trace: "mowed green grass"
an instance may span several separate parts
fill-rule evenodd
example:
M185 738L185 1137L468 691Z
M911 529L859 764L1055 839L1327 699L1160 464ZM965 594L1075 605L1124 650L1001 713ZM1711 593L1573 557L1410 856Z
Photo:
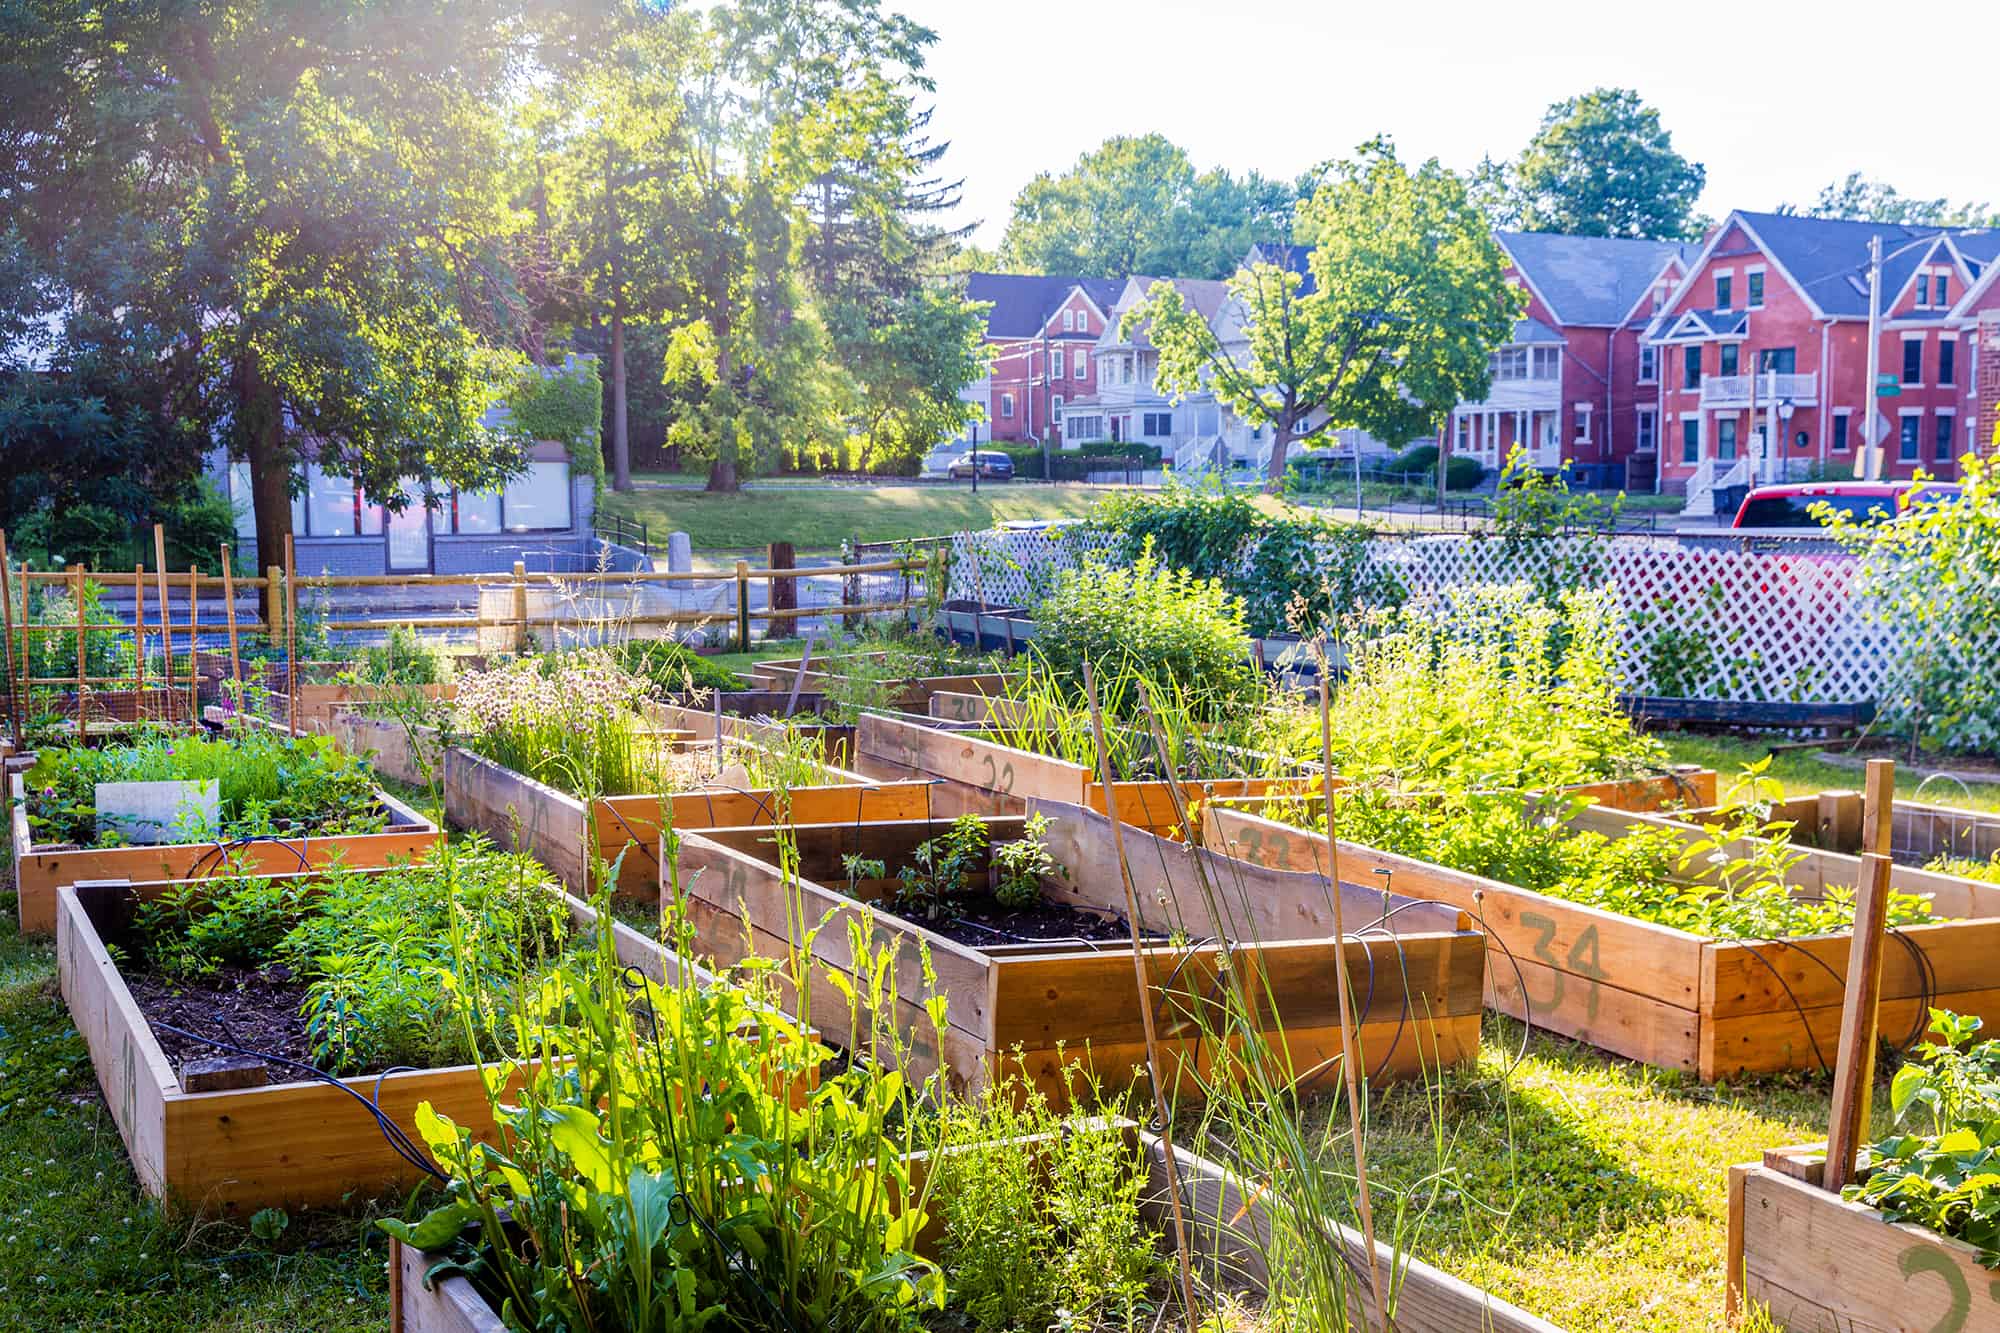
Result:
M1831 789L1861 790L1865 781L1865 771L1828 762L1809 751L1792 750L1772 752L1769 742L1746 738L1666 732L1658 735L1676 762L1698 764L1718 770L1724 792L1744 766L1771 756L1770 777L1783 783L1789 795L1803 795ZM1923 774L1899 764L1895 786L1899 798L1915 798L1921 785L1924 801L2000 813L2000 783L1982 782L1961 783L1940 779L1925 784ZM1949 758L1934 762L1949 769Z
M258 1239L244 1226L167 1215L138 1189L115 1124L103 1107L87 1052L58 993L53 946L17 936L10 854L0 865L0 1090L0 1329L97 1329L147 1333L327 1333L382 1329L387 1323L386 1239L369 1223L367 1201L349 1210L292 1215L276 1240ZM361 1120L355 1132L374 1132Z
M601 504L607 512L647 524L655 544L663 544L668 531L686 531L695 549L750 549L788 540L800 551L834 551L848 537L867 542L896 541L990 527L1006 520L1081 518L1116 488L1058 484L982 484L976 497L968 484L819 486L746 490L733 495L716 495L697 490L642 490L621 494L605 491Z

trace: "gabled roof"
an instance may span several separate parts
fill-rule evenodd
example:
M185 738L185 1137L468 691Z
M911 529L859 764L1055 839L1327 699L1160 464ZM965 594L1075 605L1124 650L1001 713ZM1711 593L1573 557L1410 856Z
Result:
M1223 306L1230 296L1227 280L1175 278L1168 279L1134 274L1128 281L1124 291L1135 292L1141 301L1156 282L1167 281L1179 293L1186 305L1212 327ZM1144 348L1152 346L1144 325L1134 330L1132 338L1122 339L1118 321L1114 320L1107 324L1105 338L1100 345Z
M1748 311L1689 310L1678 314L1668 310L1654 317L1643 336L1646 341L1671 342L1700 341L1748 337Z
M1123 289L1125 280L1061 275L998 274L975 272L967 276L966 296L969 300L992 303L985 335L990 339L1016 339L1038 337L1048 320L1072 290L1078 288L1103 311L1108 311Z
M1885 256L1882 279L1884 309L1935 247L1911 243L1949 233L1953 244L1966 258L1988 264L2000 251L2000 230L1971 230L1739 211L1731 214L1710 241L1711 248L1734 220L1740 223L1822 315L1866 319L1868 312L1869 238L1880 235ZM1901 255L1893 252L1908 245Z
M1510 340L1512 344L1563 344L1567 341L1560 333L1541 320L1533 317L1526 317L1516 321Z
M1495 237L1534 292L1562 325L1611 327L1621 325L1669 260L1684 255L1690 248L1674 242L1500 231Z

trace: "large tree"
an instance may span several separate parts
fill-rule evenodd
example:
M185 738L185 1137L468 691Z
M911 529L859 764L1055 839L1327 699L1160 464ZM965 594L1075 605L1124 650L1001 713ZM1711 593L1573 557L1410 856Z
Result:
M1401 164L1387 140L1364 144L1356 158L1332 165L1303 211L1317 241L1309 260L1315 288L1304 292L1301 276L1277 265L1254 265L1230 279L1231 300L1240 310L1243 338L1224 344L1214 327L1163 281L1125 319L1127 337L1143 324L1158 353L1157 385L1177 396L1210 391L1242 419L1275 432L1268 475L1274 488L1284 476L1291 444L1353 426L1398 441L1435 431L1454 404L1486 395L1491 351L1509 336L1523 299L1505 279L1506 262L1463 181L1431 159L1413 171Z
M1944 197L1927 199L1904 195L1887 183L1870 179L1858 170L1823 188L1814 204L1803 208L1787 206L1781 211L1802 213L1807 216L1910 225L1948 227L1989 227L2000 225L2000 215L1991 204L1968 201L1957 204Z
M1505 219L1531 231L1628 238L1695 239L1705 227L1694 208L1705 183L1705 168L1677 153L1657 111L1630 89L1600 88L1551 105L1522 155L1510 164L1482 163L1479 191Z
M144 373L171 379L175 411L249 461L259 550L272 560L290 531L290 488L307 453L393 504L403 476L420 475L435 487L485 488L518 466L519 449L480 424L507 370L482 349L518 308L499 242L511 226L501 175L503 111L527 64L590 20L494 0L319 0L305 5L259 0L132 0L112 6L28 0L0 9L0 195L74 307L143 331L133 342L163 350Z
M1289 241L1295 192L1287 183L1269 180L1253 172L1240 180L1220 169L1198 174L1184 151L1159 134L1111 137L1061 175L1039 174L1018 193L1002 243L1002 260L1014 271L1118 277L1141 273L1186 277L1221 277L1232 271L1253 243Z

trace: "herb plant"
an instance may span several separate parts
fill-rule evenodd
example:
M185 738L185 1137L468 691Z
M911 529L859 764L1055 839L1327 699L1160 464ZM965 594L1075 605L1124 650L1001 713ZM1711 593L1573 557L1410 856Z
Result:
M989 836L986 824L977 814L965 814L955 819L945 833L913 848L911 864L899 868L898 906L920 912L928 919L936 919L946 913L952 900L965 896L972 877L986 869Z
M997 844L992 848L991 862L995 875L992 896L1000 906L1017 910L1030 908L1041 902L1043 880L1067 873L1053 858L1045 842L1049 820L1038 811L1025 820L1022 839Z

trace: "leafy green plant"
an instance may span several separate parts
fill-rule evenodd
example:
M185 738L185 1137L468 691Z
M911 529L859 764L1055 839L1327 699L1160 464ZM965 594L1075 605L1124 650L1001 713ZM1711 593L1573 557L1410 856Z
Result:
M1862 1180L1843 1191L1844 1197L1877 1207L1889 1220L1923 1226L1978 1247L1982 1264L2000 1269L2000 1041L1973 1042L1982 1025L1979 1019L1933 1008L1931 1030L1939 1040L1915 1050L1892 1082L1892 1110L1899 1126L1921 1111L1929 1121L1930 1131L1893 1133L1867 1148L1861 1158Z
M245 727L218 738L159 730L120 747L44 749L26 776L29 821L38 841L108 846L115 838L96 829L95 785L106 781L217 781L220 799L218 827L182 829L189 841L306 834L336 835L380 831L386 822L367 763L342 753L329 736L289 737L265 728Z
M986 868L989 836L985 822L976 813L956 817L945 833L913 848L911 863L899 868L898 906L921 912L927 919L936 919L946 913L952 900L966 896L972 878Z
M416 631L408 625L399 624L392 627L385 645L364 647L352 673L357 682L367 684L440 685L451 679L452 670L450 659L438 646L424 643Z
M703 691L735 691L743 688L743 682L736 674L680 643L666 639L630 639L611 646L612 658L622 670L649 682L649 694L662 699Z
M1042 900L1044 880L1067 873L1051 855L1046 842L1049 820L1038 811L1025 820L1022 838L997 844L992 849L991 864L996 874L992 896L1001 906L1017 910L1032 907Z

